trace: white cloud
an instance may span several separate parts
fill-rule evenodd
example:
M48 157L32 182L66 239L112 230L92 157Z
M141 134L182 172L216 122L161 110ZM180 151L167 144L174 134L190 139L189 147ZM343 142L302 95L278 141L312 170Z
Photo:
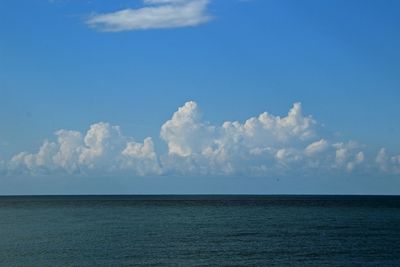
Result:
M76 131L60 130L56 132L58 144L54 144L57 148L55 153L52 159L55 165L65 170L70 173L77 171L79 171L79 158L82 151L83 145L83 138L81 133Z
M309 116L302 116L301 103L295 103L293 107L286 117L273 116L265 112L256 117L249 118L242 124L237 121L232 122L228 121L219 126L213 126L205 122L201 121L197 104L191 100L177 110L171 119L164 124L161 129L161 137L168 145L170 154L176 154L182 156L189 156L193 154L201 154L220 153L227 148L234 149L230 146L241 146L246 148L256 154L266 150L269 146L279 144L283 145L307 140L315 135L315 121Z
M375 160L379 167L381 171L388 173L400 174L400 155L389 155L386 150L385 148L381 148L376 157Z
M329 145L327 141L323 139L320 140L315 142L314 142L306 147L305 151L306 155L311 156L313 156L325 151L328 147Z
M107 123L100 122L92 125L85 135L77 131L60 130L55 133L57 137L57 142L51 142L45 141L37 153L33 154L25 152L19 153L10 160L9 166L10 170L15 171L26 172L32 174L44 174L54 172L63 172L71 174L100 173L111 173L125 171L141 175L159 173L159 168L153 145L151 138L146 138L143 144L134 142L131 138L122 135L119 126L113 126Z
M365 158L364 154L365 153L360 150L359 145L355 142L349 142L345 143L341 142L342 143L337 143L332 146L336 149L335 163L334 166L338 168L346 167L346 170L351 171L357 166L364 162L364 158Z
M389 155L385 149L381 149L373 162L369 161L362 148L357 142L332 140L320 132L320 126L310 115L303 115L301 103L295 103L285 116L277 116L265 112L241 122L237 121L226 121L216 126L202 119L201 113L196 102L190 100L181 107L161 126L160 136L168 148L167 153L158 154L152 138L148 137L142 142L137 142L131 137L123 135L120 127L101 122L91 125L86 132L82 132L63 129L55 132L56 141L45 141L36 153L23 152L0 164L7 173L23 172L34 175L61 173L81 175L97 174L170 175L236 175L276 177L282 175L295 175L336 172L349 172L379 169L384 172L395 174L400 173L400 156Z
M111 159L118 159L120 154L127 142L127 138L122 135L119 126L112 126L107 123L101 123L94 124L92 125L84 138L84 145L81 149L79 157L79 163L90 168L95 168L99 166L103 166L109 163Z
M139 30L172 28L194 26L206 23L213 18L207 13L208 0L144 0L145 7L134 9L126 9L114 12L102 14L93 14L86 22L89 26L102 31L108 31L113 32Z
M158 158L155 152L154 148L154 144L151 138L145 138L143 143L137 143L132 141L127 143L126 147L122 152L123 157L122 168L127 170L131 169L135 169L135 170L139 175L154 174L161 174L161 168L158 162Z
M296 170L303 171L316 168L353 170L364 161L364 154L354 142L342 143L332 145L318 134L318 123L310 116L303 115L301 103L295 103L286 116L282 117L269 114L265 112L256 117L251 117L242 123L237 121L226 121L219 126L211 124L201 119L200 112L196 103L191 101L178 109L173 115L161 128L161 137L168 145L169 157L163 157L163 165L170 171L175 171L186 174L235 174L242 173L248 175L269 175Z
M215 128L204 122L201 122L197 104L191 101L179 108L173 115L172 118L162 125L160 134L162 139L167 143L169 150L169 154L174 154L185 157L200 152L209 145L212 140L215 133Z
M46 168L51 167L52 157L56 152L56 144L45 141L39 149L38 153L34 154L30 154L26 152L22 152L16 155L10 160L9 167L12 169L20 171L28 171L33 174L46 170L50 171L51 170Z

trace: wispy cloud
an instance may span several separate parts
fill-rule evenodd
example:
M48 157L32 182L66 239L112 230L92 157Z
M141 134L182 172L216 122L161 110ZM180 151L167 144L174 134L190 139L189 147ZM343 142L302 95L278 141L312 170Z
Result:
M206 10L210 0L144 0L143 2L145 6L137 9L125 9L114 12L101 14L94 14L85 22L91 27L100 31L114 32L140 30L173 28L195 26L206 23L212 19Z

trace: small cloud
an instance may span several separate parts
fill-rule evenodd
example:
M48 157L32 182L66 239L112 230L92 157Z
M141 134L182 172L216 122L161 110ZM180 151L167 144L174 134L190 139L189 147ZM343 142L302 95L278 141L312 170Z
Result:
M363 152L359 150L359 146L356 142L352 141L344 143L344 142L334 144L333 146L336 150L335 155L335 162L333 166L340 168L344 167L348 171L353 171L355 168L357 166L364 162L365 157Z
M322 152L328 148L328 143L326 140L322 139L321 140L311 143L313 144L308 145L306 149L305 148L305 153L310 156L312 156L318 154Z
M145 7L134 9L126 9L114 12L101 14L94 14L85 22L91 27L100 31L111 32L142 30L153 29L160 29L184 27L195 26L206 23L213 18L207 14L207 7L209 3L209 0L144 0Z
M385 148L381 148L376 157L375 160L380 170L387 173L396 174L400 174L400 155L389 155Z

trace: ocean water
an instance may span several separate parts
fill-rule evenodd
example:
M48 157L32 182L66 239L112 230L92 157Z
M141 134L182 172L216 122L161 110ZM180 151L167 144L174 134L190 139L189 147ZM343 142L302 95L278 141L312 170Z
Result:
M0 266L214 266L400 266L400 197L336 196L78 196L44 197L0 197Z

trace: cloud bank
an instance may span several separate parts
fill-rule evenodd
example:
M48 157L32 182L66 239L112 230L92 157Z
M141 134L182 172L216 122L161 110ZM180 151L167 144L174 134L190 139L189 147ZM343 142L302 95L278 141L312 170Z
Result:
M95 123L85 132L61 129L55 132L55 141L45 140L36 153L21 152L7 161L0 162L0 169L9 174L49 175L63 173L69 175L123 175L144 176L167 175L219 175L234 176L238 175L253 176L278 177L284 175L314 175L319 173L380 172L394 174L400 174L400 156L389 155L383 147L375 156L367 157L361 145L354 141L333 140L327 136L323 136L320 125L311 115L303 115L301 103L295 103L286 115L282 117L264 112L243 122L235 121L227 121L219 125L213 125L202 118L197 102L189 101L181 107L160 128L160 139L166 143L168 150L164 153L157 153L152 138L148 137L141 141L137 141L132 137L123 135L120 127L103 122Z
M277 175L294 171L300 173L310 171L314 169L342 169L351 172L364 162L364 154L355 142L335 143L326 140L318 134L318 123L310 116L303 116L301 103L295 103L285 117L274 116L265 112L256 117L249 118L244 123L227 121L219 126L210 125L201 119L197 104L193 102L187 102L184 106L178 109L173 115L161 128L161 138L167 143L169 150L166 167L174 172L179 171L183 174L192 173L200 174L245 175Z
M94 14L85 22L91 27L101 31L114 32L140 30L173 28L195 26L206 23L213 18L207 13L208 0L144 0L144 7L136 9L126 9L114 12L102 14Z
M24 172L32 174L48 174L56 172L63 172L69 174L88 174L117 173L128 171L136 175L159 174L160 170L152 139L147 137L142 143L133 141L130 137L123 136L119 126L112 126L107 123L102 122L91 125L89 130L84 134L77 131L64 130L60 130L55 133L57 140L56 142L50 142L46 140L35 154L23 152L16 155L9 161L9 169L15 172Z

